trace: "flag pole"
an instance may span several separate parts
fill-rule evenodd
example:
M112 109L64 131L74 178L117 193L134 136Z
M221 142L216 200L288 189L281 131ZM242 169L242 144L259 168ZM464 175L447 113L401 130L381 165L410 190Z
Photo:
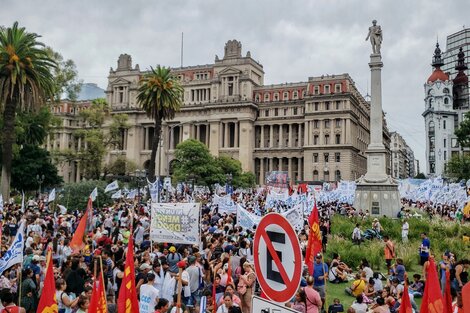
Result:
M99 257L100 263L101 277L103 284L105 284L104 275L102 259L102 257L100 254ZM104 299L105 301L105 305L107 308L107 300L106 296L107 292L105 286L106 285L102 286L105 295Z
M19 278L18 289L19 287L18 294L18 307L22 308L21 307L21 303L22 283L22 272L23 262L21 262L19 270Z

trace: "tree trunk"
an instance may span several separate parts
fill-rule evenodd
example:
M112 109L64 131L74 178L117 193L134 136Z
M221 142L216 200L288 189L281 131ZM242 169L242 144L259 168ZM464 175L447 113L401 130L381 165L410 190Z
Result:
M1 185L2 191L3 201L9 201L10 192L11 170L13 154L13 146L15 139L15 118L16 104L14 100L5 103L4 113L3 118L3 134L2 157L2 176Z
M155 176L156 165L155 167L156 156L160 140L161 133L161 129L162 121L160 120L155 120L154 135L153 134L152 147L150 161L147 177L148 177L149 181L153 182L155 179L156 174ZM159 170L158 168L158 173L160 176Z

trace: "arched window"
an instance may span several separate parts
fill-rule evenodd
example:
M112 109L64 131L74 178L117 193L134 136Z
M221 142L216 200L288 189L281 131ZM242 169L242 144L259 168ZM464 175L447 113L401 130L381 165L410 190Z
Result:
M288 100L289 97L289 93L288 92L284 92L283 95L283 100Z
M448 97L445 97L444 100L444 104L448 104L449 102L449 101Z
M279 99L279 93L275 92L277 93L274 93L274 96L273 101L278 101Z
M329 172L330 171L324 171L324 181L326 182L330 181Z
M319 171L315 170L313 172L313 180L316 181L318 180L318 172Z
M259 102L260 100L260 94L256 94L255 98L255 102Z
M269 101L270 97L269 93L265 93L264 95L264 99L265 103L267 101Z
M450 92L448 88L444 88L443 91L444 94L449 94Z
M430 121L429 124L429 131L430 133L434 133L435 131L435 125L433 121Z
M298 99L298 91L294 91L293 94L293 99Z

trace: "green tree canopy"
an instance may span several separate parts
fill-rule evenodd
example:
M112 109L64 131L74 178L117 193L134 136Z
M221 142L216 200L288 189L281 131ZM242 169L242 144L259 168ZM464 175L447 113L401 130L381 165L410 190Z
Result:
M73 210L77 209L81 211L86 210L88 198L91 193L95 187L98 187L98 195L97 199L93 204L97 206L101 207L105 205L109 205L113 203L113 201L110 197L112 193L104 193L104 190L108 182L100 181L91 180L75 183L68 183L64 185L64 188L57 203L63 205L68 208L66 209Z
M52 164L52 160L48 151L35 145L27 144L22 147L17 156L13 159L12 170L12 179L11 186L19 191L29 191L38 190L39 184L36 178L37 175L44 175L44 180L42 186L46 187L51 187L59 185L63 183L63 179L58 174L57 168Z
M454 132L457 137L457 141L458 141L461 147L470 147L470 112L466 112L468 113L465 113L463 121L459 124L459 126Z
M0 28L0 104L3 110L2 149L2 193L4 198L9 198L9 193L12 161L13 157L13 145L15 141L15 116L18 111L25 111L38 108L47 101L53 98L55 85L53 72L57 65L44 48L44 44L38 41L39 35L27 32L24 27L19 27L16 21L12 27Z
M162 120L171 120L180 109L182 104L183 89L177 77L175 77L169 68L158 65L157 67L144 74L140 81L140 85L138 90L137 101L141 107L155 122L150 161L148 171L148 178L153 182L155 175L155 166L156 154L160 141Z
M463 155L458 155L454 156L447 162L446 166L446 170L445 172L448 177L456 181L459 181L463 179L466 180L470 179L470 156L465 154Z

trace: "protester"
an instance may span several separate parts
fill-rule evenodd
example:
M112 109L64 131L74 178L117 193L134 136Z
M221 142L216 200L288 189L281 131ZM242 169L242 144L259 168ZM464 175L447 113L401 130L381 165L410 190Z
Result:
M429 256L430 248L431 244L430 241L425 232L424 232L422 233L421 234L422 242L420 248L419 257L420 255L420 265L424 265L424 263L428 260Z

